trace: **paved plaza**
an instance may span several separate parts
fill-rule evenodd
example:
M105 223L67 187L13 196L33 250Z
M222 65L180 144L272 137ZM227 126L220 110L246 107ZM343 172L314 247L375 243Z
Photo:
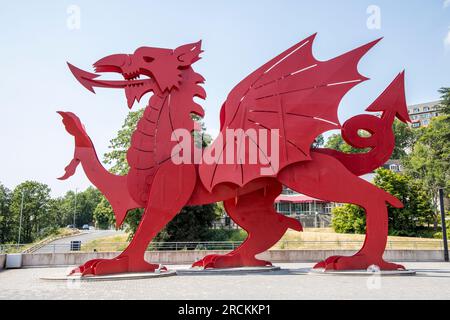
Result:
M257 274L223 275L187 275L159 278L133 280L82 282L40 280L40 277L62 275L69 269L68 267L50 268L29 268L5 270L0 272L0 299L284 299L446 299L450 299L450 263L422 262L418 263L405 263L406 268L417 270L416 276L358 276L310 275L305 272L313 265L309 263L277 264L282 270ZM168 266L172 269L188 268L188 266Z

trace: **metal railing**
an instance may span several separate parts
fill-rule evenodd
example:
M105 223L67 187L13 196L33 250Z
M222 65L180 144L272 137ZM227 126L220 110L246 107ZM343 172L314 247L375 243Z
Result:
M188 250L226 250L231 251L238 247L243 241L209 241L205 242L152 242L148 247L147 251L165 251ZM362 246L364 241L304 241L294 240L296 241L281 240L271 249L300 250L359 250ZM441 240L437 239L409 240L391 240L387 242L386 250L443 250L443 245ZM127 242L115 243L87 244L81 243L80 252L107 252L122 251L128 246ZM36 250L31 253L58 253L71 252L70 243L54 244L49 243L44 245ZM9 253L24 252L31 245L21 245L11 244L9 245L0 245L0 253Z

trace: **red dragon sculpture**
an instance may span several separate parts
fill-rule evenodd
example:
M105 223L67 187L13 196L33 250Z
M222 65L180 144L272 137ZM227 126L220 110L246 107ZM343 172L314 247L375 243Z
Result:
M132 137L127 156L130 169L126 176L112 175L101 164L91 141L78 117L71 112L59 112L67 131L75 137L75 154L62 179L70 177L80 162L89 180L106 196L114 210L117 226L121 225L128 211L135 208L146 208L140 224L129 246L115 259L94 259L73 270L74 273L97 275L126 272L152 272L159 267L144 260L144 254L150 241L185 206L206 204L222 201L229 216L248 233L248 237L236 250L224 255L209 255L192 265L213 268L270 265L270 262L259 260L254 256L272 247L283 235L288 228L301 231L302 227L299 221L275 212L273 203L284 185L300 193L324 200L358 205L365 209L367 217L367 233L363 247L354 256L334 256L316 264L315 268L330 270L366 269L373 264L384 270L402 269L402 265L386 262L382 257L386 246L388 227L387 203L398 208L403 206L399 200L357 176L370 172L387 161L394 148L392 126L395 116L404 122L409 121L404 94L404 72L400 73L386 89L367 109L380 115L358 115L340 125L336 111L343 96L356 85L368 79L358 72L357 65L362 56L380 40L374 41L328 61L319 61L312 55L313 34L274 58L246 77L229 94L220 112L221 132L232 129L238 130L261 129L277 133L276 142L279 148L279 162L275 167L268 157L265 163L244 163L237 161L230 163L175 163L173 150L177 144L172 135L178 129L199 130L191 115L204 116L203 108L193 101L193 97L206 98L206 94L201 85L205 79L193 70L192 64L200 59L201 42L184 45L173 50L149 47L138 48L133 54L113 54L94 63L96 74L83 71L69 64L72 73L83 86L94 93L94 87L124 89L129 108L147 92L153 93ZM371 148L367 153L349 154L330 149L310 148L317 135L332 129L340 129L346 142L357 148ZM215 150L223 155L240 147L235 139L224 143L217 138L203 153ZM105 80L97 79L102 72L114 72L122 75L125 80ZM367 130L370 137L361 137L357 130ZM248 139L250 144L260 148L259 140ZM263 175L261 169L268 166L272 171ZM193 141L192 148L200 148Z

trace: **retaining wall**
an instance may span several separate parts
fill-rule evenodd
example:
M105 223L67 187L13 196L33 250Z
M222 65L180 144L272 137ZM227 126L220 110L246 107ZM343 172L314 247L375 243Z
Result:
M121 252L92 252L88 253L84 252L76 253L37 253L23 254L22 264L24 267L41 266L55 266L78 265L82 264L88 260L100 258L109 259L116 257ZM316 262L334 255L351 255L356 252L352 250L269 250L257 256L258 258L270 261L274 263L287 262ZM209 254L223 254L229 252L220 250L202 251L191 250L189 251L156 251L146 252L145 259L154 263L169 264L190 264ZM387 250L384 256L386 260L398 262L413 261L443 261L443 251L437 250Z

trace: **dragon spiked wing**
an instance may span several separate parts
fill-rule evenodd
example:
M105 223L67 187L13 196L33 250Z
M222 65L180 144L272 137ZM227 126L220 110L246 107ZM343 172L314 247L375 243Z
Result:
M341 100L346 93L358 84L368 79L358 72L357 65L362 56L381 39L376 40L330 60L319 61L313 57L312 46L315 34L293 46L268 62L249 75L233 88L222 107L220 115L221 125L221 134L205 152L213 152L216 160L212 163L202 163L199 168L200 177L205 187L211 191L216 184L228 182L241 186L257 178L261 178L261 169L267 166L270 170L264 175L275 176L284 167L292 163L310 159L310 146L318 135L326 131L340 128L337 111ZM266 148L262 148L258 137L251 135L249 128L257 132L262 128L276 136L275 140L269 141ZM242 132L248 146L242 152L243 144L238 142L239 139L226 139L227 129ZM275 142L278 146L278 162L276 166L266 150L272 150ZM257 149L261 160L253 164L249 160L253 151Z

